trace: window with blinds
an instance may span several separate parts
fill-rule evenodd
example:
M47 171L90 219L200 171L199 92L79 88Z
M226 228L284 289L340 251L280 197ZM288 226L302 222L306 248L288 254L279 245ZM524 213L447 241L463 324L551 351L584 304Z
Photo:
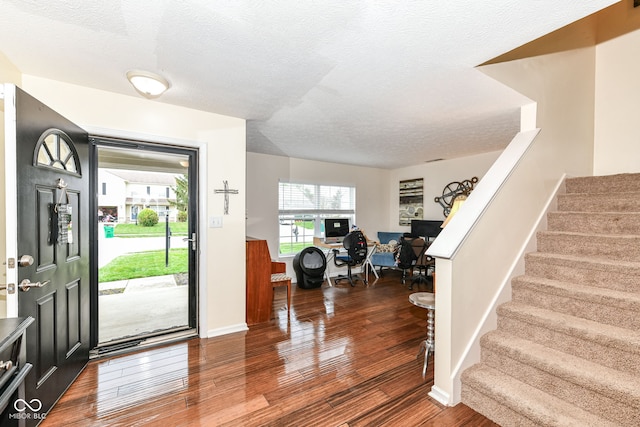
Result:
M279 220L280 254L284 255L297 253L305 247L313 245L313 236L324 237L324 218L350 218L352 224L355 223L355 187L280 182L279 187Z

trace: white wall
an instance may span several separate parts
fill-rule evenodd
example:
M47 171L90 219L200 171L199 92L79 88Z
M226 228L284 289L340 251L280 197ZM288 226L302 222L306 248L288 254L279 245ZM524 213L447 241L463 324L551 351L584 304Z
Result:
M10 63L3 53L0 51L0 85L4 83L12 83L17 85L21 84L21 75L18 69ZM0 102L0 164L4 165L5 158L4 147L5 130L4 125L4 102ZM0 221L0 259L6 262L6 226L4 216ZM0 212L6 212L5 191L5 178L4 173L5 167L0 175ZM6 317L6 291L0 291L0 318ZM7 284L5 266L1 269L0 284Z
M500 155L500 151L476 155L429 163L392 170L390 176L391 181L389 190L390 210L389 224L387 224L388 230L399 231L409 231L411 227L399 226L399 181L416 178L424 178L424 211L423 218L430 220L445 220L442 206L434 201L435 197L441 197L445 186L452 182L458 182L476 177L480 179Z
M596 46L596 81L594 175L604 175L622 173L640 172L640 142L638 126L638 116L640 109L640 36L640 30L613 39Z
M360 167L253 153L247 153L247 235L253 237L267 240L272 259L278 259L278 185L280 181L356 186L356 223L371 238L375 238L378 231L385 231L389 213L389 170ZM282 257L281 261L287 262L287 273L295 278L291 265L291 257Z
M61 114L86 129L104 129L116 136L131 135L162 142L170 141L183 142L198 146L202 154L200 169L202 177L199 199L202 206L201 215L205 225L207 216L223 216L223 196L213 194L213 188L222 188L222 181L227 179L231 188L239 188L242 195L245 187L245 120L151 101L140 97L126 96L27 75L23 75L23 89ZM205 321L200 330L201 335L213 335L245 329L245 205L243 196L231 196L230 214L224 217L223 228L209 229L202 226L199 233L201 244L200 251L201 271L206 280L201 286L200 314Z

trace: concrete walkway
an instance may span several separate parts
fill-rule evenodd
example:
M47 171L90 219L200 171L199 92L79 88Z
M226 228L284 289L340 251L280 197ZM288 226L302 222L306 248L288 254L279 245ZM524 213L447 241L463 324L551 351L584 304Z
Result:
M176 327L188 326L188 286L177 284L173 275L168 275L103 283L99 284L99 291L104 292L115 292L110 294L99 295L99 342L104 343L113 340Z

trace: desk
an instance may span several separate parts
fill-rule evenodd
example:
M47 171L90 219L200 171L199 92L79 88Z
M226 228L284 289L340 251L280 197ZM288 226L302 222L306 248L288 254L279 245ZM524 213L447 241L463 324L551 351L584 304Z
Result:
M343 245L340 243L333 244L325 243L323 239L319 237L314 237L313 242L314 246L322 249L326 249L325 254L326 261L325 278L329 286L333 286L330 277L329 271L329 267L335 256L332 249L342 249Z
M325 258L326 256L327 266L325 270L325 278L330 287L332 283L330 279L330 274L329 267L335 256L333 249L343 250L343 243L325 243L323 239L319 237L314 237L313 242L314 246L324 249L326 249ZM377 280L379 276L371 262L371 256L375 253L377 241L371 241L367 239L367 256L365 260L362 264L367 281L369 268L371 268Z

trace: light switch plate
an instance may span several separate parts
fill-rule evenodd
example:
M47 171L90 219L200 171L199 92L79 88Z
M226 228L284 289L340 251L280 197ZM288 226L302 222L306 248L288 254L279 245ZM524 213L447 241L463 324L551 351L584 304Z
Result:
M209 228L222 228L223 224L223 221L221 216L212 216L210 217L209 218Z

